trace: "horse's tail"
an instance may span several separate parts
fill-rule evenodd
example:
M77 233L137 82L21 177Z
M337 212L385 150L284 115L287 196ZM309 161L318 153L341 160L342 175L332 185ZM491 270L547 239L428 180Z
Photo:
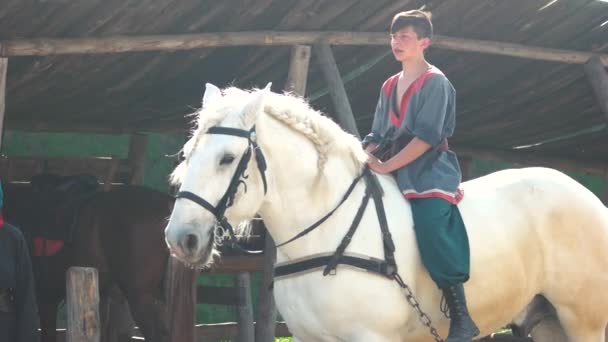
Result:
M195 330L196 283L196 279L197 271L188 267L169 255L165 276L165 294L167 306L167 313L169 333L169 341L177 341L194 342L196 337Z

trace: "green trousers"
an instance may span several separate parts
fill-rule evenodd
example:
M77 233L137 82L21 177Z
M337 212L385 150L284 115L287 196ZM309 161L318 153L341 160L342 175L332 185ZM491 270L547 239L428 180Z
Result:
M412 210L416 237L423 264L427 269L431 277L439 288L445 288L452 284L463 283L469 279L470 265L470 254L468 236L461 216L457 206L441 198L421 198L417 199L410 199Z

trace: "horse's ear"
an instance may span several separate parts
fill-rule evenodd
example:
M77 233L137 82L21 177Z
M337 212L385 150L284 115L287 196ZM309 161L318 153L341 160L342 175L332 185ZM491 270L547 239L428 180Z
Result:
M214 85L210 83L206 83L206 88L204 93L202 102L202 106L205 107L214 99L221 96L221 90L217 87Z
M258 91L253 94L253 98L245 107L243 113L243 122L246 127L252 126L260 112L264 106L264 101L266 97L270 92L270 90L272 83L268 83L264 89Z

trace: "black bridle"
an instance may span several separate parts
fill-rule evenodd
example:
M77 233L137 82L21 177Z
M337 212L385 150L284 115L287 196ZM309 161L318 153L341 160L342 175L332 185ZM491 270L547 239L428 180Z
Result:
M226 210L234 204L234 201L239 185L243 184L245 193L248 189L244 180L249 177L245 173L252 156L255 152L255 158L262 180L264 188L264 194L266 194L268 185L265 173L267 166L265 158L257 142L256 131L254 126L249 130L227 127L213 126L205 133L234 136L244 138L248 140L248 145L246 151L242 156L230 182L224 194L216 206L199 196L189 191L179 191L175 196L176 199L183 198L190 200L212 213L221 227L228 230L232 247L248 254L259 254L263 251L251 251L243 249L237 242L233 228L227 221L225 215Z

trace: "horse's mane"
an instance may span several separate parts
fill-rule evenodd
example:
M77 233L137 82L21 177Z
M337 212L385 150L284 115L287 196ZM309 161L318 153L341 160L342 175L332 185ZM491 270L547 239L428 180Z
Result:
M274 118L305 137L314 145L318 153L318 171L323 171L328 155L332 152L342 153L352 159L358 170L365 164L366 155L356 137L342 130L339 125L320 112L314 109L302 98L290 93L279 94L270 92L265 97L264 113ZM171 175L172 183L179 183L185 169L185 163L191 151L195 149L201 138L208 129L222 121L234 108L234 104L248 101L242 98L261 90L257 89L247 90L231 87L223 90L223 96L212 103L210 107L202 109L195 113L198 123L192 134L192 138L184 145L183 152L186 160L179 165Z

